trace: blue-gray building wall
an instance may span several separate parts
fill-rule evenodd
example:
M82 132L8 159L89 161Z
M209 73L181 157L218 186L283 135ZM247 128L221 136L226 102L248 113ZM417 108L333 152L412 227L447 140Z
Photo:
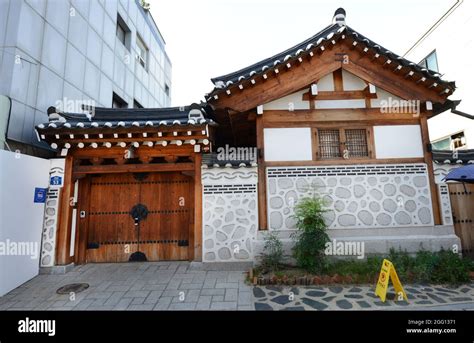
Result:
M9 96L13 102L8 126L7 139L29 145L42 146L38 141L33 129L35 125L47 121L46 108L62 103L68 106L82 102L92 103L97 106L112 107L112 94L115 93L133 107L134 100L146 107L165 107L170 105L171 73L171 63L165 51L165 43L149 12L141 7L139 0L0 0L0 94ZM123 19L130 31L130 46L129 51L116 36L117 14ZM148 48L147 68L143 68L136 58L137 52L136 46L137 32L143 40Z

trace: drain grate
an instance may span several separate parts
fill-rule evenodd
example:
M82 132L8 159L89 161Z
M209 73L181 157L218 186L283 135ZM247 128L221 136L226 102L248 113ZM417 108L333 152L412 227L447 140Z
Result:
M89 284L85 283L73 283L75 284L70 284L63 286L56 290L57 294L70 294L71 292L76 293L82 292L88 288L89 288Z

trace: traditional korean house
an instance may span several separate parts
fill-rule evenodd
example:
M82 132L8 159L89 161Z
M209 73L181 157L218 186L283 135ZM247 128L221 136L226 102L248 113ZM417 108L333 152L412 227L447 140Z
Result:
M447 98L455 91L455 84L441 79L441 75L421 67L391 52L346 25L345 10L337 9L331 25L294 47L238 71L212 79L215 87L206 97L207 104L165 109L95 109L89 116L51 111L50 122L37 127L39 138L49 143L65 160L63 185L60 191L50 189L51 203L47 202L42 254L42 266L63 265L71 263L127 261L133 252L140 250L150 260L187 260L209 262L253 262L261 250L264 232L271 230L279 233L288 249L291 245L290 235L295 229L293 209L298 200L315 192L325 199L328 209L326 216L330 236L338 240L365 242L365 253L387 253L391 247L412 252L420 249L437 250L459 244L450 215L449 198L435 181L427 121L453 103Z

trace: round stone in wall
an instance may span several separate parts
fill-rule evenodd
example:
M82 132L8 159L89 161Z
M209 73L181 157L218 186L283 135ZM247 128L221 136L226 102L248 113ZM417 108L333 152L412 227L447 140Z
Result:
M345 205L343 201L339 200L338 200L334 203L334 207L336 211L340 212L344 211L345 207Z
M51 207L48 207L46 210L46 214L51 216L55 214L55 209Z
M333 177L332 177L328 179L327 180L327 185L330 187L335 187L337 184L337 179Z
M369 207L372 212L376 212L380 211L380 204L374 201L372 201L369 203Z
M337 187L335 191L335 195L339 198L346 199L350 198L351 194L349 190L345 188L339 187Z
M291 190L287 192L285 196L285 201L286 205L291 207L295 206L298 200L298 194L293 190Z
M329 210L323 214L324 219L327 226L331 226L333 223L335 219L335 212L331 210Z
M245 236L246 231L245 227L239 225L232 236L233 239L239 239Z
M225 204L225 200L221 197L218 197L216 203L219 205L223 205Z
M379 213L376 218L376 222L380 225L385 226L389 225L391 223L392 219L388 214L384 213Z
M269 203L271 208L274 209L278 209L282 207L283 207L283 201L280 197L274 196L275 197L271 197Z
M213 229L211 226L207 225L205 225L204 228L204 233L207 237L208 236L212 235L214 230Z
M227 260L231 258L231 254L230 249L226 247L223 247L218 250L218 257L222 260Z
M429 205L429 202L430 204L429 198L428 198L424 196L420 196L418 199L421 203L425 205Z
M353 201L351 202L350 202L347 208L349 212L353 213L357 211L358 207L358 206L357 202Z
M291 179L287 178L279 178L278 180L278 184L279 188L284 189L288 189L293 187L293 181Z
M222 221L219 219L215 219L217 220L214 220L212 224L214 226L212 227L218 228L222 225Z
M325 182L320 178L315 178L317 179L312 180L311 184L311 188L317 190L319 190L325 188L326 186Z
M413 184L417 187L425 187L427 184L427 180L425 176L417 176L413 178Z
M408 185L404 184L400 186L400 192L401 192L406 195L411 197L415 196L416 192L416 190L412 187Z
M416 205L415 201L411 200L409 200L405 202L405 206L404 206L406 211L410 212L414 212L416 209Z
M298 178L296 181L296 189L300 192L304 192L308 191L309 187L309 185L305 178Z
M207 249L212 249L214 246L214 241L212 239L208 239L204 241L204 247Z
M46 204L48 206L52 206L52 207L56 206L56 202L57 204L56 200L48 200Z
M385 184L384 187L384 191L385 195L390 196L394 195L396 192L396 187L394 185L390 184Z
M245 210L244 210L240 208L236 210L237 217L238 216L245 216L246 214Z
M352 181L351 179L347 177L344 177L340 179L340 184L344 186L348 186L350 185Z
M324 195L322 199L323 199L324 204L327 206L331 206L333 203L333 198L329 195Z
M292 229L296 228L296 221L293 217L289 217L285 219L285 225L287 229Z
M362 222L364 224L368 226L372 225L374 220L373 215L369 212L365 210L363 210L358 213L358 217Z
M45 242L44 246L43 246L45 250L49 252L52 251L53 247L51 243L47 242Z
M51 256L49 255L47 255L43 257L42 261L42 265L45 266L50 264L51 262Z
M210 261L214 261L216 258L215 253L213 252L209 252L205 253L205 260Z
M270 178L272 179L269 179L268 185L269 189L269 192L271 195L276 194L276 180L274 178Z
M281 214L282 213L276 212L278 211L274 211L270 213L270 220L271 228L274 229L280 229L282 226L283 222L283 218Z
M393 213L397 210L397 204L391 199L385 199L383 202L383 207L385 211Z
M360 185L355 185L354 188L354 193L355 197L359 198L364 196L366 193L366 192L365 188Z
M237 252L239 253L234 253L234 257L237 259L244 260L249 259L250 255L249 254L246 250L242 249L241 249Z
M48 220L47 220L45 224L46 226L50 226L54 224L55 220L54 222L54 219L50 219Z
M216 234L216 239L221 242L223 242L227 240L227 235L224 233L220 231L217 231Z
M396 223L400 225L406 225L411 224L411 219L409 215L404 211L399 211L401 212L396 213L394 217Z
M227 212L224 219L225 222L230 222L234 220L234 212Z
M370 186L375 186L377 183L377 178L372 176L368 178L367 181Z
M255 200L251 200L248 205L248 208L251 209L251 210L256 208L256 202Z
M431 211L426 207L421 207L418 212L418 216L422 224L429 224L431 221Z
M371 189L369 193L370 193L371 196L377 200L381 200L383 197L383 193L376 189Z
M356 218L354 215L350 214L343 214L338 217L338 223L342 226L346 226L344 227L350 226L354 226L356 223Z

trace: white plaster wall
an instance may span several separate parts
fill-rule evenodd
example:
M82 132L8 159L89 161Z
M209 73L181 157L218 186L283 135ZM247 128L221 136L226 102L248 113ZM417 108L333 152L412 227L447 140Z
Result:
M343 69L342 74L344 91L349 91L362 90L367 87L367 83L365 81L351 73Z
M394 95L382 89L377 87L376 90L377 98L373 99L371 99L371 107L375 108L379 108L383 106L381 105L387 106L388 103L389 105L391 100L393 104L395 100L396 101L402 101L404 100L399 97Z
M301 167L267 167L267 192L268 220L270 229L277 230L295 229L295 222L292 217L294 213L294 207L301 198L317 193L325 200L327 207L326 220L329 228L350 228L357 229L361 228L423 226L434 225L432 210L431 196L428 179L427 168L425 164L398 164L394 165L368 165Z
M303 161L312 160L312 153L311 132L311 128L274 128L270 129L266 128L264 131L264 153L266 161Z
M328 109L349 108L365 108L365 100L361 99L352 99L348 100L319 100L315 101L315 108L318 109Z
M203 262L238 262L253 261L254 257L253 245L257 235L258 220L257 175L257 168L215 168L202 170L203 198Z
M472 64L472 59L462 56L474 56L474 39L472 35L474 31L474 1L464 0L453 13L438 25L436 29L423 39L420 44L407 54L407 58L416 63L419 62L435 49L437 53L439 70L444 80L455 81L457 88L451 99L463 99L458 109L470 114L474 114L474 99L472 95L474 91L471 74ZM465 133L468 149L474 149L474 121L453 114L448 111L433 118L428 121L430 138L433 141L463 130ZM414 37L412 44L420 37ZM444 7L446 11L452 5ZM440 10L439 17L444 13ZM428 29L434 22L425 28Z
M318 86L318 91L334 91L334 86L333 73L331 73L326 75L319 80L317 84Z
M302 100L304 93L308 92L309 86L308 89L304 89L295 93L286 96L263 105L263 110L302 110L309 109L309 102Z
M421 130L419 125L392 125L388 126L374 126L374 136L376 155L376 159L393 158L412 158L423 157L423 147L421 135Z
M8 255L0 256L0 297L37 275L39 271L39 257L44 208L44 203L34 203L34 195L35 187L48 188L48 176L50 165L49 160L42 159L25 155L17 155L11 152L0 150L0 242L25 242L37 245L37 257Z

